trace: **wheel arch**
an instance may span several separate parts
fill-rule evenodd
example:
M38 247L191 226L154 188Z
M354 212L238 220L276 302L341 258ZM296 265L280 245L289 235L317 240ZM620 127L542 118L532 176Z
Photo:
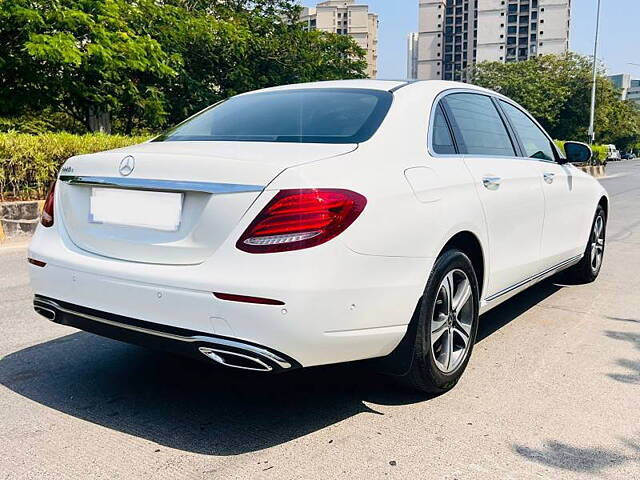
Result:
M439 256L448 249L455 248L466 254L469 258L476 273L479 288L480 298L482 298L483 289L486 282L486 276L487 272L486 265L486 257L480 240L475 234L467 230L458 232L447 241L438 254Z
M378 371L395 376L401 376L407 373L412 365L418 317L423 299L422 295L418 300L413 314L404 337L395 349L387 356L372 360L373 365ZM449 238L440 250L435 258L439 257L446 251L454 248L460 250L468 256L476 273L478 282L480 299L482 299L483 287L486 283L487 271L484 249L478 236L470 230L460 230Z

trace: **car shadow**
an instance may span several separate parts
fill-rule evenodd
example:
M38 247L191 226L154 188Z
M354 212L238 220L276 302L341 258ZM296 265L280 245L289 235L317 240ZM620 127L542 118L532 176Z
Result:
M537 284L520 293L507 301L499 305L480 317L476 343L479 343L530 309L534 307L563 288L560 284L554 283L551 279Z
M273 376L222 369L212 364L147 350L82 332L78 332L12 353L0 359L0 384L28 399L74 417L149 440L171 448L209 455L233 455L260 450L296 439L357 415L379 415L374 405L406 405L429 400L426 396L402 389L389 377L376 373L365 363L359 363L313 368ZM515 297L481 318L479 337L480 342L560 288L544 282Z

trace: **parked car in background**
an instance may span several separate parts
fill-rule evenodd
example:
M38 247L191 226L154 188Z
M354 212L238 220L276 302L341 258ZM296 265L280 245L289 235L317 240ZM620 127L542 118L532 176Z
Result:
M608 161L616 161L621 159L621 156L619 151L614 144L610 144L606 146L607 150L606 159Z
M628 152L624 154L623 154L621 158L625 160L629 160L637 158L636 157L636 155L632 152Z
M35 310L52 321L110 337L207 359L227 367L265 372L281 372L303 367L383 357L386 368L423 392L444 392L455 385L467 366L476 338L479 316L532 285L562 270L579 282L593 282L602 267L609 199L600 183L568 162L587 162L592 152L584 143L565 142L565 158L543 128L520 105L497 93L467 84L437 81L417 82L358 80L292 85L243 94L210 107L152 141L128 148L69 158L45 201L42 219L28 251Z

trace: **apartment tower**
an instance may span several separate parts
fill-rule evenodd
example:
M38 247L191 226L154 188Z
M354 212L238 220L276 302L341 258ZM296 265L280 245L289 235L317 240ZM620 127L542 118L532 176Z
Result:
M570 0L419 0L419 39L418 78L423 79L465 80L470 66L485 61L512 62L525 60L538 55L564 53L568 51L570 24Z
M418 73L419 47L418 49L419 41L419 35L417 32L413 32L408 35L407 40L407 79L414 80L418 78Z
M365 4L356 4L354 0L329 0L318 3L315 7L304 7L301 16L301 21L307 30L317 30L350 36L367 52L366 57L368 66L367 71L368 78L376 78L377 74L378 42L378 15L369 12L369 7Z

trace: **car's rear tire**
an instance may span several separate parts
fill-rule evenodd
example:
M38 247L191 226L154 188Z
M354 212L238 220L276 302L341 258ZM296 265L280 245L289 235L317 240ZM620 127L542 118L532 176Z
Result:
M602 206L598 205L590 232L589 239L587 243L583 257L578 263L564 272L565 278L572 283L592 283L598 276L601 268L604 255L606 236L606 226L607 222L606 213Z
M444 252L436 261L426 286L418 314L412 362L409 371L402 379L406 384L422 392L440 394L454 387L465 370L472 352L477 333L479 310L479 289L476 275L470 259L461 250L451 249Z

